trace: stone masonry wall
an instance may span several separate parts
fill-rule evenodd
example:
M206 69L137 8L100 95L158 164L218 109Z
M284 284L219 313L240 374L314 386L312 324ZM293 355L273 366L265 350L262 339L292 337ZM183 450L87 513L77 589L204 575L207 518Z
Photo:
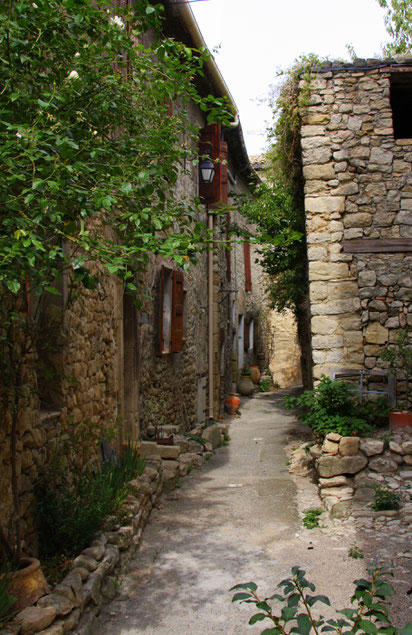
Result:
M383 247L379 253L351 253L342 241L380 239L412 238L412 139L394 139L390 98L390 77L392 73L412 72L412 67L392 67L372 61L363 65L344 68L333 66L315 74L310 83L309 105L302 109L301 143L302 147L309 267L314 375L317 380L333 368L375 368L380 347L394 336L394 329L412 324L412 255L408 253L390 253Z

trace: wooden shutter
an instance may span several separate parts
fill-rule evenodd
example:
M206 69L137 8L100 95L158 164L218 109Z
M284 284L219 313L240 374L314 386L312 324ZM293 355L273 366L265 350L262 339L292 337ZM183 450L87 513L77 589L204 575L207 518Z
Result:
M244 350L248 352L250 345L250 319L245 319L244 324Z
M228 281L230 282L231 280L231 250L228 248L225 249L226 265L226 276ZM226 213L226 239L229 246L230 236L230 224L231 220L230 213Z
M184 291L184 277L182 272L174 271L173 273L172 298L172 313L171 336L171 352L177 352L181 350L183 345L183 313Z
M157 354L162 356L163 350L163 320L164 298L164 294L165 274L166 268L162 266L160 271L158 287L158 312L159 310L158 319L158 331Z
M209 204L215 203L220 200L221 190L221 165L218 160L220 151L220 135L221 133L219 124L210 124L200 131L199 153L199 196ZM213 182L209 185L205 185L202 179L200 171L200 165L203 153L209 153L211 159L214 163L215 171Z
M249 293L252 289L251 266L250 249L250 245L247 241L243 243L244 251L244 258L245 280L245 290Z

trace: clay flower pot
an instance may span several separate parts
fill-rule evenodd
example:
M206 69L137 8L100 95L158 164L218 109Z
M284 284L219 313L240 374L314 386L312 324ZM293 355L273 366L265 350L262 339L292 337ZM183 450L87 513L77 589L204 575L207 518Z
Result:
M25 608L32 605L42 596L49 593L49 587L41 569L39 560L27 557L23 557L20 561L20 566L18 570L14 572L12 578L10 586L10 593L18 599L13 606L13 611L20 611Z
M250 375L240 375L238 382L238 391L241 395L245 396L249 396L253 394L254 392L254 385L253 383Z
M390 428L393 430L403 429L408 428L412 428L412 412L391 412L389 415L389 420Z
M231 415L235 415L240 405L240 400L237 393L230 393L228 397L226 398L225 402L225 406L227 413Z
M255 384L259 384L260 379L261 375L258 365L250 365L251 377L253 383Z

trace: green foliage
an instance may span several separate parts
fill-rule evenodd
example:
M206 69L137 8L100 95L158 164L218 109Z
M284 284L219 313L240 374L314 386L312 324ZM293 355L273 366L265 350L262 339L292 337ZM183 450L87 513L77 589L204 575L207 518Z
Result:
M318 602L330 606L330 599L324 595L312 595L316 590L315 585L305 578L306 572L296 565L291 571L293 575L277 584L279 591L261 600L257 593L257 585L253 582L239 584L229 589L237 591L233 597L232 602L253 604L259 610L249 620L250 626L268 619L272 623L271 627L261 631L262 635L268 635L296 633L303 635L318 634L322 632L341 633L364 633L369 634L386 633L390 635L412 635L412 622L399 630L393 627L385 603L393 593L393 588L386 580L386 572L378 568L371 571L371 580L361 579L353 581L356 586L351 599L354 608L345 608L336 612L344 617L326 620L322 615L313 615L313 608Z
M3 563L0 567L0 628L4 628L8 620L7 617L16 601L16 599L10 592L10 587L12 572L6 568Z
M316 528L320 526L319 524L320 516L323 514L324 510L319 508L311 508L304 511L303 525L308 529Z
M380 361L393 372L398 380L406 380L407 384L412 378L412 331L407 327L406 329L399 329L396 333L394 341L388 343L381 351L380 356ZM408 400L412 400L412 397L408 394Z
M363 559L364 557L364 552L355 541L351 547L349 549L348 553L349 557L353 558L354 559Z
M290 409L296 407L301 408L301 413L297 416L317 434L323 437L332 431L345 436L357 435L361 436L371 432L378 419L387 416L389 410L389 406L386 400L378 399L374 401L361 400L354 392L352 387L346 382L337 379L333 380L323 375L315 390L306 391L298 397L284 397L284 405Z
M130 491L129 481L135 479L143 472L145 463L138 455L136 450L130 444L119 462L112 460L100 466L94 463L85 467L79 466L78 471L70 472L61 456L55 459L36 487L37 504L39 525L40 555L47 558L62 554L71 557L90 544L92 538L102 526L105 519L110 515L122 515L121 508Z
M269 392L273 388L275 387L273 382L271 378L270 377L266 377L266 378L260 380L259 385L259 392ZM277 387L279 388L279 383Z
M0 26L1 142L0 206L8 212L0 218L0 283L12 293L18 294L27 276L33 289L53 291L53 281L65 267L71 270L74 279L89 289L95 288L99 281L90 268L91 258L103 263L107 273L119 276L131 292L136 292L135 272L146 265L149 251L172 257L182 266L207 238L202 224L196 221L197 208L193 201L182 200L173 193L180 167L196 158L197 129L189 124L186 106L192 100L206 112L209 120L227 122L230 116L224 100L200 97L194 85L194 77L202 75L207 53L190 49L171 39L155 37L153 44L146 47L139 43L142 33L151 28L160 33L162 5L151 6L147 0L139 0L130 7L116 8L116 17L111 17L112 2L86 0L40 0L36 2L11 0L0 5ZM170 117L169 101L180 104ZM182 144L182 134L188 140Z
M251 370L249 366L248 365L244 365L241 369L240 374L246 376L250 376L251 374Z
M401 507L401 495L387 486L377 485L374 488L374 502L369 506L376 511L396 510Z
M406 54L412 52L412 8L410 0L378 0L380 6L386 9L385 22L386 28L392 40L383 47L383 54L388 56L398 54Z
M190 440L195 441L203 446L204 449L206 445L208 442L205 438L195 435L188 433L184 433L184 436L188 438Z

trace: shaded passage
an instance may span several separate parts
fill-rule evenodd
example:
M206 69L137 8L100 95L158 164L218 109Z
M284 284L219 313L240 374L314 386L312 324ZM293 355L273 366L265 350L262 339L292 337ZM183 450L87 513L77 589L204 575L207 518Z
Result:
M193 472L183 480L181 489L163 497L160 508L154 511L145 531L142 544L121 584L117 598L101 612L98 632L113 635L132 633L178 634L239 633L260 632L261 626L249 627L250 608L246 605L232 605L229 590L234 584L254 579L265 594L270 592L280 580L288 575L294 564L308 566L312 575L315 565L321 575L331 575L329 558L323 546L309 539L306 530L302 531L298 510L298 494L295 483L288 472L285 448L293 437L296 423L292 415L276 405L279 394L258 395L242 404L242 417L233 421L230 431L231 440L229 446L221 449L200 471ZM337 584L351 590L343 574ZM349 565L349 583L360 572L352 571ZM330 548L341 554L340 548L332 541ZM318 540L329 540L325 535Z

